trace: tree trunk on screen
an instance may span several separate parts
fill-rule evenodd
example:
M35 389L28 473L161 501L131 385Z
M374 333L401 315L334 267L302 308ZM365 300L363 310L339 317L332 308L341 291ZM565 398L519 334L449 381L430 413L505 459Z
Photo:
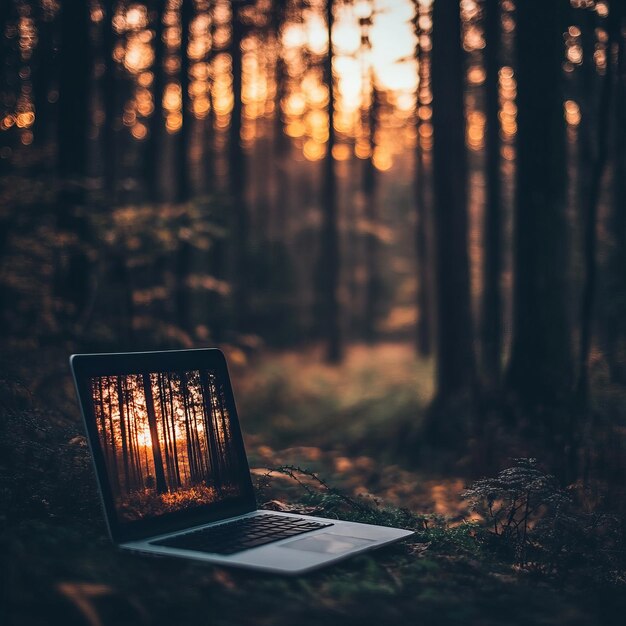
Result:
M190 37L190 28L193 15L193 0L182 0L180 14L181 29L180 62L181 107L182 125L177 136L177 149L176 166L177 170L176 181L176 202L187 202L192 195L190 177L190 141L193 119L189 89L190 82L189 73L190 66L188 49Z
M531 0L517 4L517 156L514 228L514 301L512 350L508 373L508 385L527 406L548 406L557 404L570 392L573 376L570 325L568 306L568 270L569 262L565 205L566 160L565 155L565 133L561 85L565 2L545 2Z
M174 479L173 456L171 450L171 444L172 440L166 402L165 401L165 393L164 378L165 374L159 373L157 377L158 399L162 422L164 439L165 457L165 462L167 473L167 482L170 487L177 487L176 483Z
M116 380L117 396L119 411L120 430L122 446L122 455L124 475L124 483L126 492L129 492L131 484L129 466L129 453L127 433L127 428L123 388L122 387L122 376L117 376Z
M153 202L161 201L160 168L160 157L163 150L163 111L164 73L163 64L165 52L165 46L163 40L163 18L167 0L151 0L149 6L151 19L154 25L154 59L152 67L153 77L152 87L153 111L148 121L149 132L147 141L144 142L145 147L144 160L144 183L149 199Z
M210 452L211 470L211 475L207 477L209 481L212 481L216 489L219 491L222 485L221 468L216 432L213 416L214 406L214 399L211 392L211 384L209 376L205 370L200 372L200 381L202 394L205 429L207 434Z
M464 87L464 56L461 44L461 29L460 8L458 2L435 2L433 6L432 72L434 150L434 186L435 208L434 212L437 321L436 354L437 358L436 386L438 399L444 401L471 388L474 378L474 359L470 299L467 220L467 173L465 140Z
M142 374L143 385L146 402L146 409L151 438L151 444L153 458L155 469L155 477L157 493L167 493L167 486L164 472L162 455L156 420L156 415L152 390L150 378L150 374Z
M324 69L328 90L328 139L323 167L323 216L321 238L321 250L318 268L321 293L321 317L322 331L326 340L326 359L331 363L338 363L342 357L339 298L340 257L337 206L337 188L333 150L335 143L334 114L335 103L333 71L333 51L332 32L334 20L333 12L334 0L326 0L326 11L328 48Z
M500 276L502 260L501 246L502 218L501 195L499 95L499 81L501 34L500 0L486 0L484 5L485 15L484 19L486 47L484 55L486 75L485 85L486 133L486 199L484 229L484 253L481 333L482 345L482 373L487 387L493 389L499 385L501 373L501 353L502 309L500 283Z
M111 462L109 467L111 476L111 481L114 492L119 493L120 489L119 473L117 448L114 425L112 416L113 412L113 402L112 395L114 390L114 386L111 377L106 377L106 386L108 397L107 416L108 414L110 442L111 458Z

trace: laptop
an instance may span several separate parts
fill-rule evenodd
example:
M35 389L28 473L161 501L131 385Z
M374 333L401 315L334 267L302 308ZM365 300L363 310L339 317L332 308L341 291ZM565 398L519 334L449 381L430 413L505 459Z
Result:
M239 423L225 357L217 348L173 351L72 355L70 361L111 540L122 549L148 555L177 557L285 574L303 573L410 536L413 532L401 529L258 509Z

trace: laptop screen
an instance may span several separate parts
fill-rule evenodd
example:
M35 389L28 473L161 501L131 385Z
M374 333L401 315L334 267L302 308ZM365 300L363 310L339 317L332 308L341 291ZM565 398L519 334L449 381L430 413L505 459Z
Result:
M129 522L176 513L202 506L223 504L241 497L245 485L244 478L248 471L244 452L235 439L236 423L231 417L223 380L218 370L196 369L187 371L132 373L93 376L89 378L90 394L99 442L119 522Z

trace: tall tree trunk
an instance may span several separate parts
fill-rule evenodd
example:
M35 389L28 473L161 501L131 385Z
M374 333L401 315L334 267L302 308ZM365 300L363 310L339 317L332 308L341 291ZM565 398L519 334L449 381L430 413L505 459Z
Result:
M90 21L89 2L64 2L60 9L59 91L57 133L57 165L59 180L57 202L56 225L60 232L85 244L90 240L88 216L84 210L88 154L87 141L90 110L90 82L91 68ZM93 288L90 278L91 264L83 248L75 244L56 251L54 286L54 296L63 306L59 308L59 321L66 335L73 335L89 301L89 295Z
M287 64L282 54L281 38L283 26L287 20L288 4L285 0L272 0L272 27L276 41L277 51L275 74L276 89L274 104L274 153L273 164L275 168L275 177L280 183L280 192L276 194L276 205L270 230L272 238L280 242L285 242L288 230L288 224L289 174L289 167L288 158L291 146L289 138L285 132L285 123L282 113L282 104L288 93L288 73Z
M142 374L143 385L146 403L146 408L147 416L151 438L151 444L153 458L155 469L155 476L157 493L167 493L167 486L164 472L161 448L156 420L156 416L151 382L149 374Z
M626 384L626 273L624 269L626 265L626 202L626 118L624 114L626 107L626 42L623 35L619 38L617 62L616 97L614 101L613 116L615 127L612 157L613 166L611 192L611 229L613 240L609 257L610 283L611 300L607 322L607 357L612 381L621 384ZM626 23L626 12L622 9L622 33Z
M432 235L432 208L429 201L430 197L428 185L430 181L428 175L421 131L423 127L421 115L421 107L426 105L427 100L425 96L430 96L430 74L428 54L423 48L422 41L424 36L420 24L420 18L427 15L429 8L423 6L416 0L415 31L417 40L416 55L419 82L415 113L417 136L415 155L416 230L415 235L415 244L417 267L417 275L416 304L417 308L416 349L420 356L427 357L432 354L433 335L434 325L432 300L433 296L432 263Z
M465 139L464 88L465 71L461 35L460 7L458 2L435 2L433 6L432 72L434 149L434 187L435 203L434 222L435 232L437 327L436 347L437 365L436 382L438 399L444 401L471 388L474 378L474 359L470 299L467 220L467 173Z
M215 163L214 146L215 130L214 126L215 118L213 91L214 78L212 64L215 51L215 44L214 40L216 30L215 7L213 2L207 10L210 15L210 25L209 29L211 45L208 47L205 60L209 69L207 98L209 102L209 110L204 120L204 125L203 150L202 154L203 162L204 186L205 193L212 194L215 190L217 186L215 180Z
M154 59L152 67L153 77L152 87L153 111L148 122L149 129L148 140L144 142L145 149L144 160L144 183L148 196L152 202L160 202L161 195L160 157L163 151L163 105L164 83L164 70L163 65L165 53L165 45L163 39L163 21L167 0L150 0L150 17L154 24Z
M58 135L57 139L58 155L58 168L60 177L66 184L70 182L83 186L86 173L87 153L87 129L89 118L89 84L91 65L90 42L89 38L90 24L89 4L85 2L66 3L62 4L60 12L61 41L59 59Z
M372 71L371 76L371 102L368 113L369 121L369 144L370 156L364 161L363 182L363 191L365 198L365 216L368 223L368 228L365 238L365 255L366 275L364 325L363 329L366 342L373 343L377 335L376 327L378 319L381 288L381 281L379 273L379 242L377 229L378 225L378 180L376 168L374 164L374 154L376 146L375 137L378 125L378 114L380 106L379 93L375 83L375 78Z
M42 150L40 168L44 169L48 167L49 160L47 152L50 136L50 103L48 99L51 85L51 79L53 70L52 51L54 47L53 38L53 13L41 3L37 3L34 12L37 30L37 46L34 53L35 57L33 84L33 92L35 111L35 119L33 128L34 138L34 146ZM0 32L4 33L3 22L0 21Z
M584 256L585 276L581 303L579 361L579 374L577 384L577 393L583 403L587 405L589 392L589 358L593 329L593 315L596 291L597 261L597 217L603 180L609 155L609 132L611 124L611 109L616 71L614 53L618 48L622 34L620 30L624 3L616 2L611 7L608 19L607 61L598 108L596 142L592 164L590 182L584 208Z
M502 325L502 311L500 281L502 258L501 246L502 220L501 196L499 94L499 80L501 37L501 23L500 0L485 0L485 61L486 79L485 84L486 116L486 188L487 194L485 210L484 235L484 252L482 310L482 366L484 381L490 389L496 388L500 383L502 347L501 339Z
M105 0L104 5L105 15L103 20L102 43L102 53L104 60L104 72L102 84L104 107L103 144L104 188L111 202L115 202L116 172L116 147L117 133L116 126L117 104L117 81L116 77L117 67L116 62L113 57L116 36L113 27L113 22L117 0Z
M518 115L516 185L514 229L514 300L512 352L508 372L508 384L523 402L529 406L554 405L560 402L571 389L573 375L570 324L567 301L569 256L565 204L566 163L565 156L565 133L561 85L565 1L546 2L528 0L517 5L517 99Z
M324 68L328 91L328 138L326 155L324 160L323 203L323 214L321 252L318 267L321 292L321 320L326 341L326 359L331 363L338 363L342 357L339 298L340 259L337 207L337 188L333 150L335 143L334 113L335 103L333 69L333 51L332 32L334 21L333 0L326 0L326 14L328 49Z
M177 165L176 188L176 202L187 202L191 197L190 166L190 141L193 119L189 89L190 84L189 73L190 67L188 50L190 35L190 28L193 15L193 0L182 0L180 16L181 26L180 65L181 105L182 124L177 137Z
M229 132L229 192L233 206L233 215L234 291L234 319L236 330L241 331L247 328L249 316L249 280L248 276L249 234L249 218L246 197L247 178L245 157L241 141L241 134L243 107L242 98L242 44L244 36L244 28L238 2L231 0L232 22L232 30L230 46L230 53L232 66L233 104Z

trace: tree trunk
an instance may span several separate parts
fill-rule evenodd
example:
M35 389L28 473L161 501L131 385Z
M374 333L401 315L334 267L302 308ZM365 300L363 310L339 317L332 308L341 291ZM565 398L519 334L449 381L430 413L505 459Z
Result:
M334 93L332 32L334 21L333 8L334 4L333 0L326 0L326 10L328 50L324 68L328 89L328 138L326 155L324 160L323 205L323 215L321 253L318 266L321 291L321 321L326 340L326 358L331 363L338 363L342 357L339 298L340 263L336 189L337 188L333 150L335 143L334 114L335 100Z
M573 372L570 326L567 302L569 262L565 205L566 164L565 155L565 133L561 85L563 45L562 38L565 3L530 0L517 5L517 96L518 115L516 185L514 229L514 301L512 350L508 373L508 385L526 405L533 406L558 404L571 390Z
M143 374L143 384L146 403L146 409L151 438L151 445L155 470L156 489L158 493L167 493L167 486L164 472L162 455L156 420L156 416L153 396L150 378L150 374Z
M229 132L229 193L233 204L234 288L234 319L236 330L241 331L247 328L249 316L249 286L248 272L249 218L246 200L246 185L247 181L245 157L241 141L241 134L243 106L242 99L242 44L244 36L244 27L239 11L239 3L231 0L232 20L232 29L230 51L232 66L233 92L233 104Z
M76 185L82 185L86 174L87 152L87 130L89 119L89 86L91 63L89 32L89 3L83 2L65 3L60 8L60 19L61 39L59 59L58 135L57 140L59 177L67 184L70 180Z
M117 133L116 126L117 104L116 78L117 64L113 57L116 36L113 27L113 21L115 10L117 4L116 0L105 0L104 5L105 14L103 22L102 51L104 62L104 73L102 83L102 87L104 106L103 145L104 188L111 202L115 202L116 178L116 139Z
M122 445L122 452L125 488L127 494L130 490L129 454L127 435L126 415L124 409L124 397L122 385L122 376L118 375L116 378L116 382L119 413L120 429Z
M465 140L464 87L464 56L461 44L461 29L460 8L458 2L435 2L433 7L432 71L434 150L434 185L435 205L434 220L435 232L437 327L436 347L437 365L436 382L438 400L444 401L471 388L474 378L474 359L470 299L467 222L467 173Z
M612 381L621 384L626 384L626 273L624 269L626 265L626 122L624 114L626 107L626 43L622 35L618 44L616 92L614 103L613 116L615 127L612 157L613 168L611 196L611 229L613 240L609 256L610 284L611 299L607 323L607 357ZM622 33L625 26L626 11L622 8Z
M37 3L35 9L35 16L37 31L37 46L35 52L35 61L33 83L33 92L35 111L35 119L33 128L34 140L34 146L42 150L40 168L45 170L49 164L48 152L50 133L50 103L48 99L53 69L52 54L53 46L53 13L41 4ZM0 32L4 33L3 22L0 20Z
M377 228L378 224L378 180L376 168L374 164L374 154L376 146L375 137L378 124L378 113L380 106L378 89L375 84L375 77L371 71L371 104L368 112L369 122L369 144L370 156L364 161L363 182L363 191L365 199L365 216L368 223L368 229L365 236L365 255L366 277L364 323L363 327L365 342L373 343L377 335L376 327L378 319L381 288L381 281L379 273L379 244Z
M181 105L182 125L177 136L177 166L176 189L176 202L188 202L191 196L190 167L190 141L193 119L189 89L190 82L189 75L190 67L188 49L190 37L190 27L193 15L193 0L182 0L180 16L181 26L180 66Z
M501 37L501 23L500 0L485 0L485 36L486 42L485 59L486 79L485 84L486 116L486 197L484 232L484 252L482 308L482 370L484 381L488 388L494 389L499 385L501 373L501 354L502 310L500 284L500 276L502 260L501 245L502 222L500 157L499 80Z
M423 357L430 357L432 350L434 325L432 299L433 295L432 264L432 227L432 208L429 201L430 197L428 186L429 181L421 132L423 125L420 113L421 106L427 106L425 96L430 95L430 76L428 56L422 45L423 34L419 22L420 17L427 15L429 9L416 1L415 32L417 40L416 49L416 59L418 63L419 85L416 100L416 109L415 113L417 136L415 155L416 230L415 235L415 244L417 267L416 303L417 309L416 345L417 353Z
M163 151L163 113L164 71L163 64L165 52L165 46L163 40L163 18L167 0L151 0L151 18L154 24L154 59L152 67L153 75L152 89L153 103L153 111L148 122L149 129L148 140L144 142L145 147L144 162L144 183L149 199L153 202L160 202L161 195L160 157Z
M611 9L608 19L607 63L603 79L597 118L598 122L596 137L597 144L595 148L592 163L590 183L584 209L584 256L585 276L581 304L579 362L579 374L577 384L577 392L581 401L586 405L588 401L589 389L589 359L593 330L593 315L596 291L597 261L597 218L603 180L609 155L609 135L614 84L614 78L617 73L612 52L614 47L618 46L622 36L620 30L622 18L623 4L618 2Z

